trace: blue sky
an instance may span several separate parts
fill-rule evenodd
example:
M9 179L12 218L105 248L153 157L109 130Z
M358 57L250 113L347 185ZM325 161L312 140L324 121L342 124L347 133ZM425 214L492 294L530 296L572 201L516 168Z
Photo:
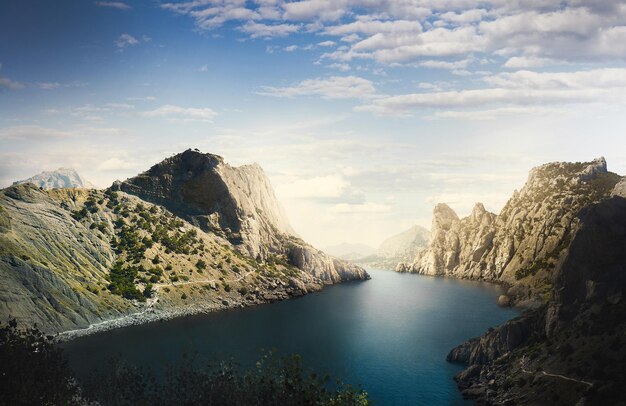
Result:
M376 245L384 238L418 223L429 227L432 207L439 201L447 202L461 215L466 215L478 200L497 213L514 189L522 187L530 167L549 161L587 161L604 154L611 170L626 174L626 65L626 3L622 1L566 0L333 0L220 0L120 2L79 0L71 1L3 1L0 5L0 186L61 166L76 168L83 176L102 187L140 172L165 157L190 147L222 155L233 165L256 162L264 167L297 232L320 247L348 241Z

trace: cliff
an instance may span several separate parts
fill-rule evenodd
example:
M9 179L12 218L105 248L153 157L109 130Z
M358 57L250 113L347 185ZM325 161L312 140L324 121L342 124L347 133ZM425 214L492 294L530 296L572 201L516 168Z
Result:
M36 325L49 334L90 327L88 331L187 314L275 301L319 290L326 284L369 277L361 268L327 256L295 236L274 195L268 180L257 165L231 169L220 157L188 151L167 160L141 175L108 190L68 189L45 190L30 183L14 185L0 191L0 318L15 317L20 325Z
M221 157L192 150L187 150L155 165L144 173L113 185L113 190L120 190L137 196L142 199L162 206L206 232L212 232L225 238L242 253L263 261L274 255L284 255L296 266L329 284L354 279L363 279L368 277L364 270L347 262L333 258L314 248L297 237L276 197L268 179L258 164L235 167L228 165Z
M519 192L515 192L498 215L486 211L482 204L477 203L470 216L460 219L452 209L444 204L437 205L434 210L430 241L427 248L419 253L412 262L398 264L397 271L504 283L510 287L508 294L515 303L530 306L537 306L548 301L552 290L552 282L556 264L568 246L578 221L576 215L580 209L609 196L621 177L608 171L604 157L591 162L581 163L567 163L561 162L546 164L531 170L527 182Z
M571 242L565 249L554 271L554 286L548 303L488 332L481 337L473 339L452 350L448 357L449 361L466 363L469 367L456 377L465 397L477 399L477 404L492 405L590 405L623 404L626 400L623 390L626 379L623 368L626 357L626 259L626 200L618 195L619 190L614 190L614 196L588 206L579 211Z

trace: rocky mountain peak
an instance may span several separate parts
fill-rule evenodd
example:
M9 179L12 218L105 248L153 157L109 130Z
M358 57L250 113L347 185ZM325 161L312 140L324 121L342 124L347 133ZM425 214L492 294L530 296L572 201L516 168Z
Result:
M203 230L224 237L241 252L253 258L265 260L277 255L287 256L293 265L314 275L327 282L337 282L342 280L367 277L362 269L331 258L302 241L292 228L282 207L275 196L271 183L260 166L255 164L232 167L220 156L189 149L152 166L145 172L121 182L114 183L112 189L126 192L151 203L158 204Z
M432 230L444 229L448 229L453 223L459 221L459 218L455 211L446 204L444 203L440 203L435 206L433 211L433 215Z
M96 188L93 184L81 177L75 169L62 167L52 171L44 171L27 179L14 182L14 185L27 183L31 183L39 187L46 189L77 188Z

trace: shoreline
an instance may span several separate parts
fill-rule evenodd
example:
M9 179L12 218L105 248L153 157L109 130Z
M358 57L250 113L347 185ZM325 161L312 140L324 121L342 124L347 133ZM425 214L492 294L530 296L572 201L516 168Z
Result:
M171 320L177 318L228 310L245 308L275 303L281 301L289 300L320 292L327 288L339 285L372 280L367 278L342 281L342 282L328 285L324 284L317 288L311 285L307 293L293 293L275 294L267 299L257 297L254 301L236 300L232 298L228 300L220 299L216 302L210 301L175 308L157 309L148 306L144 310L119 317L94 323L84 328L69 330L54 335L54 342L59 343L68 342L75 339L116 329L146 324L161 321ZM224 304L225 300L229 304Z

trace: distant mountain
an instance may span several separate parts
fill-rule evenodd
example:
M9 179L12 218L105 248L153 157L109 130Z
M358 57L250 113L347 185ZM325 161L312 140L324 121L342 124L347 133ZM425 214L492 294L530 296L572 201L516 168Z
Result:
M324 251L331 255L342 259L349 260L353 261L371 255L375 252L375 248L365 244L357 243L342 243L324 248Z
M398 264L403 262L410 261L415 258L419 251L427 247L430 233L426 228L417 225L398 234L392 236L383 241L377 249L368 255L352 258L340 257L346 259L351 260L365 266L387 269L395 269Z
M39 187L46 189L78 188L92 189L96 188L93 184L83 178L72 168L60 168L53 171L45 171L24 180L14 182L14 185L28 183L32 183Z
M383 241L375 253L378 256L386 258L413 258L417 252L419 250L427 246L430 233L426 228L416 225L405 231L390 237Z

